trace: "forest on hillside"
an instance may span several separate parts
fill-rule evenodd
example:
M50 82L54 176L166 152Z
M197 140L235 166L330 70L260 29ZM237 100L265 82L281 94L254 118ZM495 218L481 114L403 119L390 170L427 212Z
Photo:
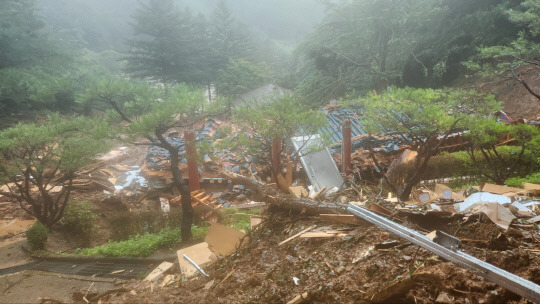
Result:
M467 77L512 77L519 81L519 75L511 74L520 66L537 63L539 32L537 20L539 10L537 1L456 1L448 0L426 1L257 1L143 1L136 4L132 1L3 1L1 14L2 34L0 69L0 107L4 117L30 109L83 111L77 96L87 89L95 76L124 78L129 75L175 83L187 83L196 87L205 87L212 84L221 89L222 95L231 98L270 81L293 91L309 105L323 104L333 99L361 95L374 89L380 91L389 86L407 86L421 88L438 88L462 83ZM159 66L165 59L167 67Z

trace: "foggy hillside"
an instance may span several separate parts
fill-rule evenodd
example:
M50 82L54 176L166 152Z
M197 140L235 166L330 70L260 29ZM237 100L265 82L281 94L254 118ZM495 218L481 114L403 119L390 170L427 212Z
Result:
M46 23L56 31L79 40L84 46L95 51L102 51L108 49L114 49L120 51L126 51L124 41L131 35L130 20L140 1L132 0L95 0L91 1L83 0L39 0L38 4ZM322 19L324 15L324 6L320 0L299 0L295 1L283 0L262 0L258 1L242 0L226 1L234 17L248 28L264 38L276 39L285 44L294 44L305 38ZM200 13L206 16L210 16L220 0L176 0L177 5L181 8L188 7L195 16Z

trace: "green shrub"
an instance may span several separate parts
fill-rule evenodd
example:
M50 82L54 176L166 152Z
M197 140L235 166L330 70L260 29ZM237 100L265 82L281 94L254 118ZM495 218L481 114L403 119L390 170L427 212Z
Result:
M38 221L31 227L25 233L32 250L41 250L45 248L46 242L49 235L49 229L44 225L40 222Z
M158 249L169 248L180 243L181 241L181 232L179 228L167 228L157 233L147 233L129 238L128 240L118 242L112 241L106 244L94 248L84 249L80 249L76 252L80 255L89 256L95 255L114 256L136 256L141 257L148 256ZM192 230L194 240L202 240L208 231L208 227L198 227L194 226Z
M523 183L527 183L540 184L540 172L536 172L523 178L518 177L510 178L506 180L505 184L512 187L523 187Z
M259 215L262 211L259 209L249 209L240 211L240 210L233 208L224 208L219 210L219 222L225 225L231 226L237 230L241 230L247 232L251 230L251 215Z
M490 173L489 164L478 151L476 155L478 163L476 164L473 162L468 153L464 152L444 153L432 157L429 162L425 175L422 179L426 180L439 179L451 177L469 176L470 177L482 177L482 171ZM535 153L530 149L526 149L522 159L516 166L511 176L525 176L539 170L539 165ZM519 153L520 147L512 146L500 146L497 150L503 159L507 164L512 163ZM410 162L397 167L394 171L392 178L396 180L404 180L410 174L414 172L414 162ZM506 165L501 162L497 162L495 166L505 167Z
M62 227L74 232L88 235L90 233L95 221L97 217L93 210L93 206L91 202L83 201L71 201L67 206L62 219L60 223Z

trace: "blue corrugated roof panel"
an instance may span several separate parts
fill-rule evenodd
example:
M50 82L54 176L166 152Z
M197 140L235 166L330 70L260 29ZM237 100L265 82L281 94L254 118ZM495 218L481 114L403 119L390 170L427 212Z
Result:
M335 109L329 110L324 109L320 110L325 113L328 123L328 125L320 129L319 133L329 133L333 143L338 142L342 140L342 125L345 120L349 118L351 122L351 129L352 137L354 137L362 134L366 134L363 129L360 120L358 113L355 109L351 108L339 108Z

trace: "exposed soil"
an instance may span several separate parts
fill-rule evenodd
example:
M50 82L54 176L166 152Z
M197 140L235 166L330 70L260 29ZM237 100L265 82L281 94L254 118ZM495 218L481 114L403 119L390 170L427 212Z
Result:
M480 90L489 92L494 94L498 100L503 101L503 109L511 118L516 119L523 118L528 119L537 116L540 112L540 101L529 93L520 83L513 79L497 79L493 81L482 83L475 86ZM527 66L519 69L517 72L529 85L533 91L540 92L540 67L536 66Z

